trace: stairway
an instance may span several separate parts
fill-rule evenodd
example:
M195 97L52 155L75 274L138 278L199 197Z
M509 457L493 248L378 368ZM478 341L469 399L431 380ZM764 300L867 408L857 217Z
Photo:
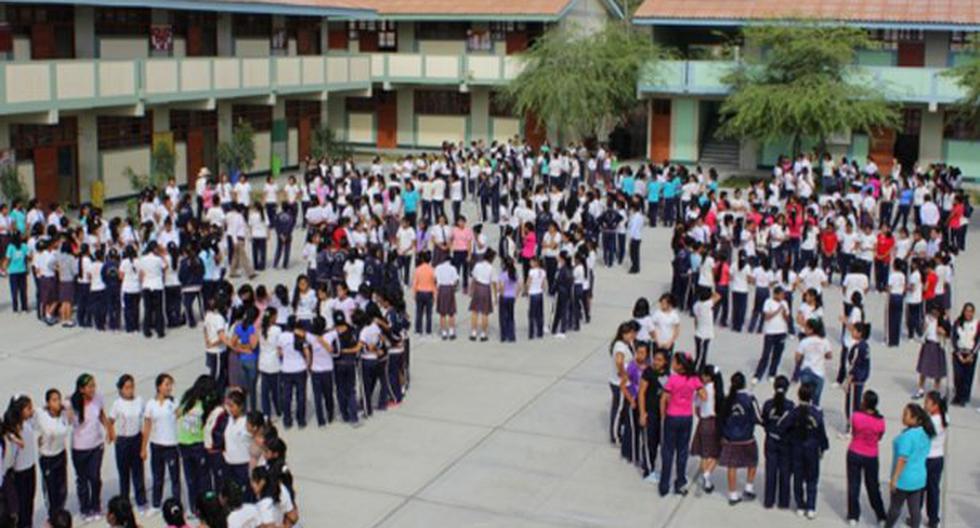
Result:
M740 146L738 141L732 140L722 140L714 138L710 133L707 138L705 138L699 160L701 165L706 169L712 167L718 168L725 167L730 167L734 168L739 166L739 154Z

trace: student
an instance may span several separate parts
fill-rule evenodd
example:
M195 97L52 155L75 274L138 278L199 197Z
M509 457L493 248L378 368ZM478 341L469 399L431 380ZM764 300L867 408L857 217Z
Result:
M139 276L144 307L143 322L143 333L145 337L150 338L154 329L159 338L163 338L165 334L165 328L163 307L164 281L167 268L166 259L166 250L154 241L147 243L147 249L139 260Z
M773 384L774 396L763 404L761 417L762 425L765 431L765 491L763 505L768 509L777 506L782 510L790 507L790 485L792 473L792 444L787 432L789 426L786 421L796 405L786 395L789 388L789 380L784 376L777 376Z
M762 422L758 405L754 396L747 390L745 376L739 371L732 375L728 394L721 406L721 451L720 464L728 469L729 505L735 505L743 500L751 500L755 499L754 483L758 462L758 449L754 435L755 425ZM737 490L737 471L744 467L747 471L744 493L740 495Z
M75 390L71 397L71 403L73 414L73 426L71 443L72 449L72 463L76 476L76 491L79 503L80 512L84 521L91 522L101 517L101 492L102 488L101 471L105 442L113 442L115 438L114 428L104 412L103 398L98 394L95 378L84 372L76 379Z
M255 325L259 314L255 305L246 305L242 318L233 326L231 340L228 346L230 350L237 354L241 369L242 382L248 397L249 409L258 410L257 384L258 378L258 357L260 350L259 333Z
M298 327L294 316L290 316L277 340L276 345L281 364L281 397L283 421L283 426L288 430L294 425L293 405L295 396L296 408L295 420L301 429L306 427L307 369L311 361L310 349L306 342L306 333L302 328Z
M140 457L144 461L150 458L152 475L152 513L159 512L163 499L165 474L169 473L171 486L170 495L179 499L181 495L181 475L179 455L177 444L177 413L178 405L173 398L173 377L164 373L158 375L155 382L156 392L154 399L148 401L145 406Z
M610 357L612 361L612 373L608 380L612 396L609 424L610 443L616 444L623 440L623 426L622 417L626 403L624 399L621 387L626 376L627 366L634 360L634 348L637 326L632 320L620 324L609 349Z
M947 373L947 366L944 348L941 343L950 333L950 324L938 307L933 307L926 317L925 324L924 341L920 348L916 369L918 380L916 392L912 395L912 399L920 399L925 395L924 386L927 378L933 379L935 389L939 390Z
M868 341L870 333L870 326L866 323L859 323L849 328L855 343L848 351L847 366L848 374L844 384L845 392L845 412L846 422L849 427L851 414L857 410L862 399L863 389L870 375L871 365L870 347Z
M219 392L223 390L227 385L228 338L226 334L227 324L222 314L226 309L224 302L215 297L211 297L206 302L207 310L204 316L203 326L205 357L205 364L210 376L216 381Z
M784 298L785 294L782 288L777 286L774 290L771 298L766 299L763 305L762 328L764 335L763 351L751 382L753 386L768 377L775 377L778 371L785 346L785 342L789 329L788 324L790 317L790 310Z
M55 261L55 268L57 272L58 284L58 295L57 299L61 325L65 328L73 328L76 324L72 317L73 305L75 301L75 282L78 275L79 265L78 258L72 254L72 246L70 242L66 241L61 243L60 251Z
M132 508L131 504L128 499L121 496L116 496L109 500L107 508L106 522L110 528L138 528Z
M312 331L306 333L305 339L309 353L309 374L313 392L313 400L318 426L323 427L333 422L335 414L334 397L334 356L337 336L335 331L327 329L326 319L320 315L313 319Z
M731 270L731 281L732 303L731 326L732 330L736 332L741 332L744 324L748 297L749 277L752 270L744 251L739 251L736 265Z
M944 456L948 423L946 411L946 401L938 391L930 391L926 396L924 402L924 409L928 414L932 423L935 435L931 437L929 454L926 460L926 481L924 502L927 515L927 526L934 527L940 526L941 482L944 466Z
M895 259L892 264L893 270L888 276L887 286L888 296L886 323L886 342L888 347L897 347L900 341L902 317L906 288L905 262L899 259Z
M975 308L973 303L965 303L953 327L953 343L954 351L952 360L954 385L954 395L951 402L953 405L964 406L969 405L976 366L977 354L977 341L978 322L975 318Z
M664 388L660 406L663 423L663 441L661 477L659 483L659 494L664 497L670 492L672 466L676 463L676 478L673 483L674 494L687 495L686 466L693 419L693 400L696 393L702 400L708 398L702 383L694 370L693 359L687 354L681 352L673 355L672 374Z
M182 313L182 305L181 282L179 276L179 263L180 257L178 248L175 243L170 243L165 250L166 255L163 257L165 262L164 285L164 302L167 328L174 328L184 324Z
M524 290L529 299L528 317L529 339L543 338L544 316L544 297L546 274L542 268L540 259L536 258L530 258L530 268L526 275Z
M212 410L220 403L220 394L216 389L214 379L207 375L202 375L197 378L192 386L182 395L177 412L177 439L180 458L182 462L191 507L195 508L195 501L198 496L211 489L207 467L207 454L204 447L205 423ZM179 495L176 501L180 504ZM167 509L165 503L164 508L165 514Z
M279 310L271 305L266 307L263 316L261 330L262 341L259 352L258 367L261 394L260 401L262 413L271 419L274 412L276 416L282 416L281 397L281 379L280 374L281 370L280 357L278 351L278 340L283 328L278 324L279 316Z
M128 374L122 374L116 384L119 396L113 403L108 416L116 434L115 459L119 477L119 490L121 496L130 499L130 485L131 485L138 509L143 512L147 505L145 486L143 459L141 457L145 404L143 398L136 395L134 378Z
M471 316L471 324L470 341L476 341L479 330L479 341L484 342L488 340L487 336L489 316L493 311L493 301L497 284L497 274L493 267L493 261L496 253L492 250L488 249L481 260L474 265L471 273L473 281L470 292L471 298L469 309Z
M459 280L459 275L451 260L445 258L435 269L436 295L436 311L439 316L439 324L440 336L442 340L456 340L456 291Z
M259 466L252 470L250 482L251 488L256 499L255 505L259 512L260 526L264 528L274 528L284 526L292 526L299 520L289 492L279 481L279 477L275 469L265 466Z
M24 395L15 395L10 399L1 424L2 441L13 454L12 462L5 462L4 468L7 472L6 477L11 479L7 486L12 486L16 496L15 514L17 528L29 528L33 525L35 494L37 485L36 468L38 441L35 435L33 423L34 408L31 399ZM8 471L7 464L11 464Z
M15 314L19 310L26 313L29 309L27 299L27 280L29 249L20 232L14 231L9 244L7 244L2 260L2 267L9 277L12 305L12 310Z
M671 294L667 293L662 295L659 299L658 308L654 313L651 320L654 328L655 344L655 349L662 351L670 358L673 353L675 345L680 333L680 319L678 310L676 309L677 303L675 297Z
M695 329L694 334L696 355L695 365L699 370L706 364L710 342L714 337L714 306L718 303L721 298L719 294L708 289L702 289L699 293L699 300L693 305L693 312L695 320Z
M851 440L848 448L846 461L847 483L847 518L849 526L856 526L860 519L860 485L863 478L869 501L879 524L885 522L885 512L879 486L879 444L885 432L885 421L878 410L878 395L873 391L868 391L863 394L860 409L852 414L850 420Z
M70 411L63 406L61 393L56 389L49 389L45 395L46 407L36 414L35 420L37 425L39 464L42 477L42 491L47 500L49 518L53 518L57 512L64 510L68 494L67 447L67 440L71 432Z
M223 430L224 447L223 456L225 485L231 484L241 486L248 484L248 470L250 459L249 449L252 444L252 438L248 431L245 412L246 396L243 391L230 391L225 400L225 405L228 415L227 424Z
M802 384L798 392L799 403L785 420L785 433L792 446L794 492L798 516L805 516L811 520L816 518L816 506L821 456L829 447L821 410L812 404L813 386L809 384Z
M654 351L650 367L643 370L641 377L638 397L639 405L639 422L642 429L644 448L643 455L643 476L647 482L654 483L659 482L659 474L655 470L658 448L660 441L660 430L661 426L660 411L660 400L668 375L668 361L665 354Z
M626 367L626 375L620 381L620 390L625 403L622 407L621 423L623 424L621 442L621 455L627 462L641 467L642 452L640 430L638 426L638 419L639 405L638 400L640 380L643 370L647 368L648 348L644 345L637 345L634 358Z
M855 291L847 298L851 301L844 304L844 311L839 319L842 326L841 353L837 375L835 383L835 387L844 384L848 374L847 368L850 349L857 343L853 329L865 323L865 312L863 304L864 297L862 293Z
M764 316L764 307L770 296L770 286L774 279L773 273L769 270L768 265L765 259L760 259L749 278L749 283L755 285L755 293L752 311L747 332L753 333L757 333L762 331L766 319Z
M162 508L162 516L167 528L190 528L186 521L183 507L178 499L172 497L164 501ZM191 495L191 500L196 500L197 495Z
M503 273L499 274L498 290L500 295L499 300L499 316L500 338L502 342L516 342L516 334L515 309L516 299L520 293L520 286L517 275L516 267L511 257L504 257L502 263Z
M899 520L903 506L907 505L909 516L909 527L916 528L920 527L923 494L928 478L927 459L931 449L931 440L936 434L931 417L921 406L910 402L903 410L902 421L905 428L893 441L893 460L889 483L890 501L885 521L885 528L893 528Z
M350 325L343 312L334 312L334 326L338 336L339 353L335 358L335 372L338 404L341 416L345 422L358 426L358 388L357 373L359 358L363 345L359 339L358 332Z
M436 287L435 271L430 263L431 258L429 251L422 251L417 258L418 263L412 278L412 291L414 295L416 304L416 310L415 333L423 335L423 319L425 322L425 335L432 335L432 312Z
M202 304L202 291L205 269L198 254L196 244L186 246L184 255L179 264L179 270L177 274L181 289L181 298L188 327L195 328L197 323L194 314L194 308L196 304L200 311Z
M384 312L384 333L387 343L386 364L387 370L386 374L390 396L386 403L389 409L397 408L403 399L410 381L410 347L409 332L410 324L400 292L392 292L380 297L380 307Z
M826 361L832 359L832 348L826 337L823 324L820 319L807 319L801 326L804 336L799 342L795 359L798 366L798 376L794 376L802 383L808 383L814 386L813 399L814 405L819 406L826 375Z
M698 421L691 447L691 455L701 457L700 467L701 475L699 482L705 493L710 493L715 489L711 479L711 475L717 465L722 450L720 424L717 417L720 412L725 401L723 379L719 370L714 365L706 365L700 369L699 374L703 387L705 398L696 395L694 403Z

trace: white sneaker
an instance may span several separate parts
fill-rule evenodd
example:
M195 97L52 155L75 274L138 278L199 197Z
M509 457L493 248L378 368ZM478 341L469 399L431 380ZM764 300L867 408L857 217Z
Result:
M658 484L660 479L660 474L656 471L652 471L644 480L644 481L652 484Z
M144 512L144 516L147 517L151 517L155 516L160 513L161 509L154 507L149 507L151 508L147 508Z
M858 524L857 520L853 519L849 519L851 520L848 520L848 526L849 526L853 527L858 525Z
M806 512L802 509L797 509L796 511L796 515L800 517L804 517Z
M759 381L758 378L754 377L753 377L750 382L750 385L753 387L757 385Z
M812 520L816 519L817 515L815 511L811 510L806 512L806 515L807 519Z
M563 333L558 333L554 335L556 339L566 339L566 335Z

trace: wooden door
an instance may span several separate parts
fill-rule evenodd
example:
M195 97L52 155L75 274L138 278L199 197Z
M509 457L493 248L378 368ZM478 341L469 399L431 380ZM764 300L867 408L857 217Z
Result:
M376 114L377 126L377 148L396 148L397 144L397 100L394 92L384 92L380 102L377 106Z
M349 46L348 36L348 32L346 28L340 29L332 29L328 31L328 50L348 50Z
M187 29L186 42L186 53L188 57L204 56L204 32L203 27L197 24L190 24Z
M377 32L363 31L359 35L359 51L363 53L370 52L378 52L378 37Z
M869 155L878 167L881 174L888 174L892 167L894 160L894 151L897 135L895 129L875 129L871 135L869 149Z
M655 99L650 102L650 136L649 159L655 163L661 163L670 159L671 117L671 101L668 99Z
M58 162L58 146L52 146L38 146L33 149L34 163L34 176L35 196L44 205L55 203L58 199L59 194L58 189L59 169Z
M897 65L905 67L925 67L925 44L921 41L899 41L898 47Z
M532 148L537 149L547 141L547 130L534 113L528 112L524 117L524 136L526 140Z
M199 128L188 130L186 144L187 168L187 181L188 189L194 189L197 176L201 168L206 166L204 158L204 130Z
M506 54L509 55L520 53L524 51L528 48L528 38L527 33L522 31L518 32L510 32L506 34Z
M316 40L318 37L318 32L311 29L304 28L296 29L297 55L313 55L318 53L316 46Z
M50 24L34 24L31 29L31 58L35 60L42 60L57 58L57 46L56 31L54 25Z
M312 119L308 116L301 116L298 123L298 159L303 160L310 155L311 136L312 128Z

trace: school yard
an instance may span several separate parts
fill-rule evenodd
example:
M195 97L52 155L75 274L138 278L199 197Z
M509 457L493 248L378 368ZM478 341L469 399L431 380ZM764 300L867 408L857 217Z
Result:
M397 410L379 413L358 430L338 422L322 430L315 427L287 432L289 465L297 478L298 502L304 527L474 527L539 528L564 526L659 527L756 526L760 520L782 526L839 526L844 525L846 444L835 436L842 423L843 393L828 387L823 400L832 443L822 465L817 521L808 521L788 512L765 512L758 501L730 507L724 497L724 474L716 471L714 495L660 498L607 442L609 346L616 324L628 317L636 296L657 297L669 283L669 230L661 228L644 233L642 274L630 277L623 269L599 269L593 323L564 340L525 341L525 303L518 302L518 344L499 345L494 329L489 343L451 342L413 338L412 385L405 403ZM122 372L136 375L139 393L149 398L153 379L159 372L171 372L181 393L203 369L201 329L171 331L164 340L43 326L30 315L11 315L8 287L0 286L0 399L25 391L37 401L49 386L68 392L80 371L93 373L108 401L115 397L113 383ZM980 452L973 443L980 441L980 415L972 408L952 410L944 483L947 527L974 527L980 517ZM890 441L899 427L898 416L914 387L915 343L892 350L880 345L882 306L880 295L871 295L870 313L874 315L872 387L882 395L882 410L888 418L888 433L883 445L883 486L891 457ZM762 337L721 331L711 347L710 359L726 372L752 369L761 349ZM958 260L954 305L980 298L980 272L973 266L980 256L975 238L967 254ZM292 284L300 265L296 247L292 270L264 272L260 282ZM111 447L104 458L105 501L118 489ZM828 319L836 320L841 295L835 290L827 293ZM693 348L692 320L683 318L681 347ZM771 396L768 386L755 389L760 402ZM783 359L783 372L790 370L789 349ZM73 483L68 507L76 512ZM864 523L870 525L869 508L864 504ZM158 517L144 524L153 528L161 522ZM756 485L761 493L763 477L761 470ZM39 495L37 520L44 510Z

